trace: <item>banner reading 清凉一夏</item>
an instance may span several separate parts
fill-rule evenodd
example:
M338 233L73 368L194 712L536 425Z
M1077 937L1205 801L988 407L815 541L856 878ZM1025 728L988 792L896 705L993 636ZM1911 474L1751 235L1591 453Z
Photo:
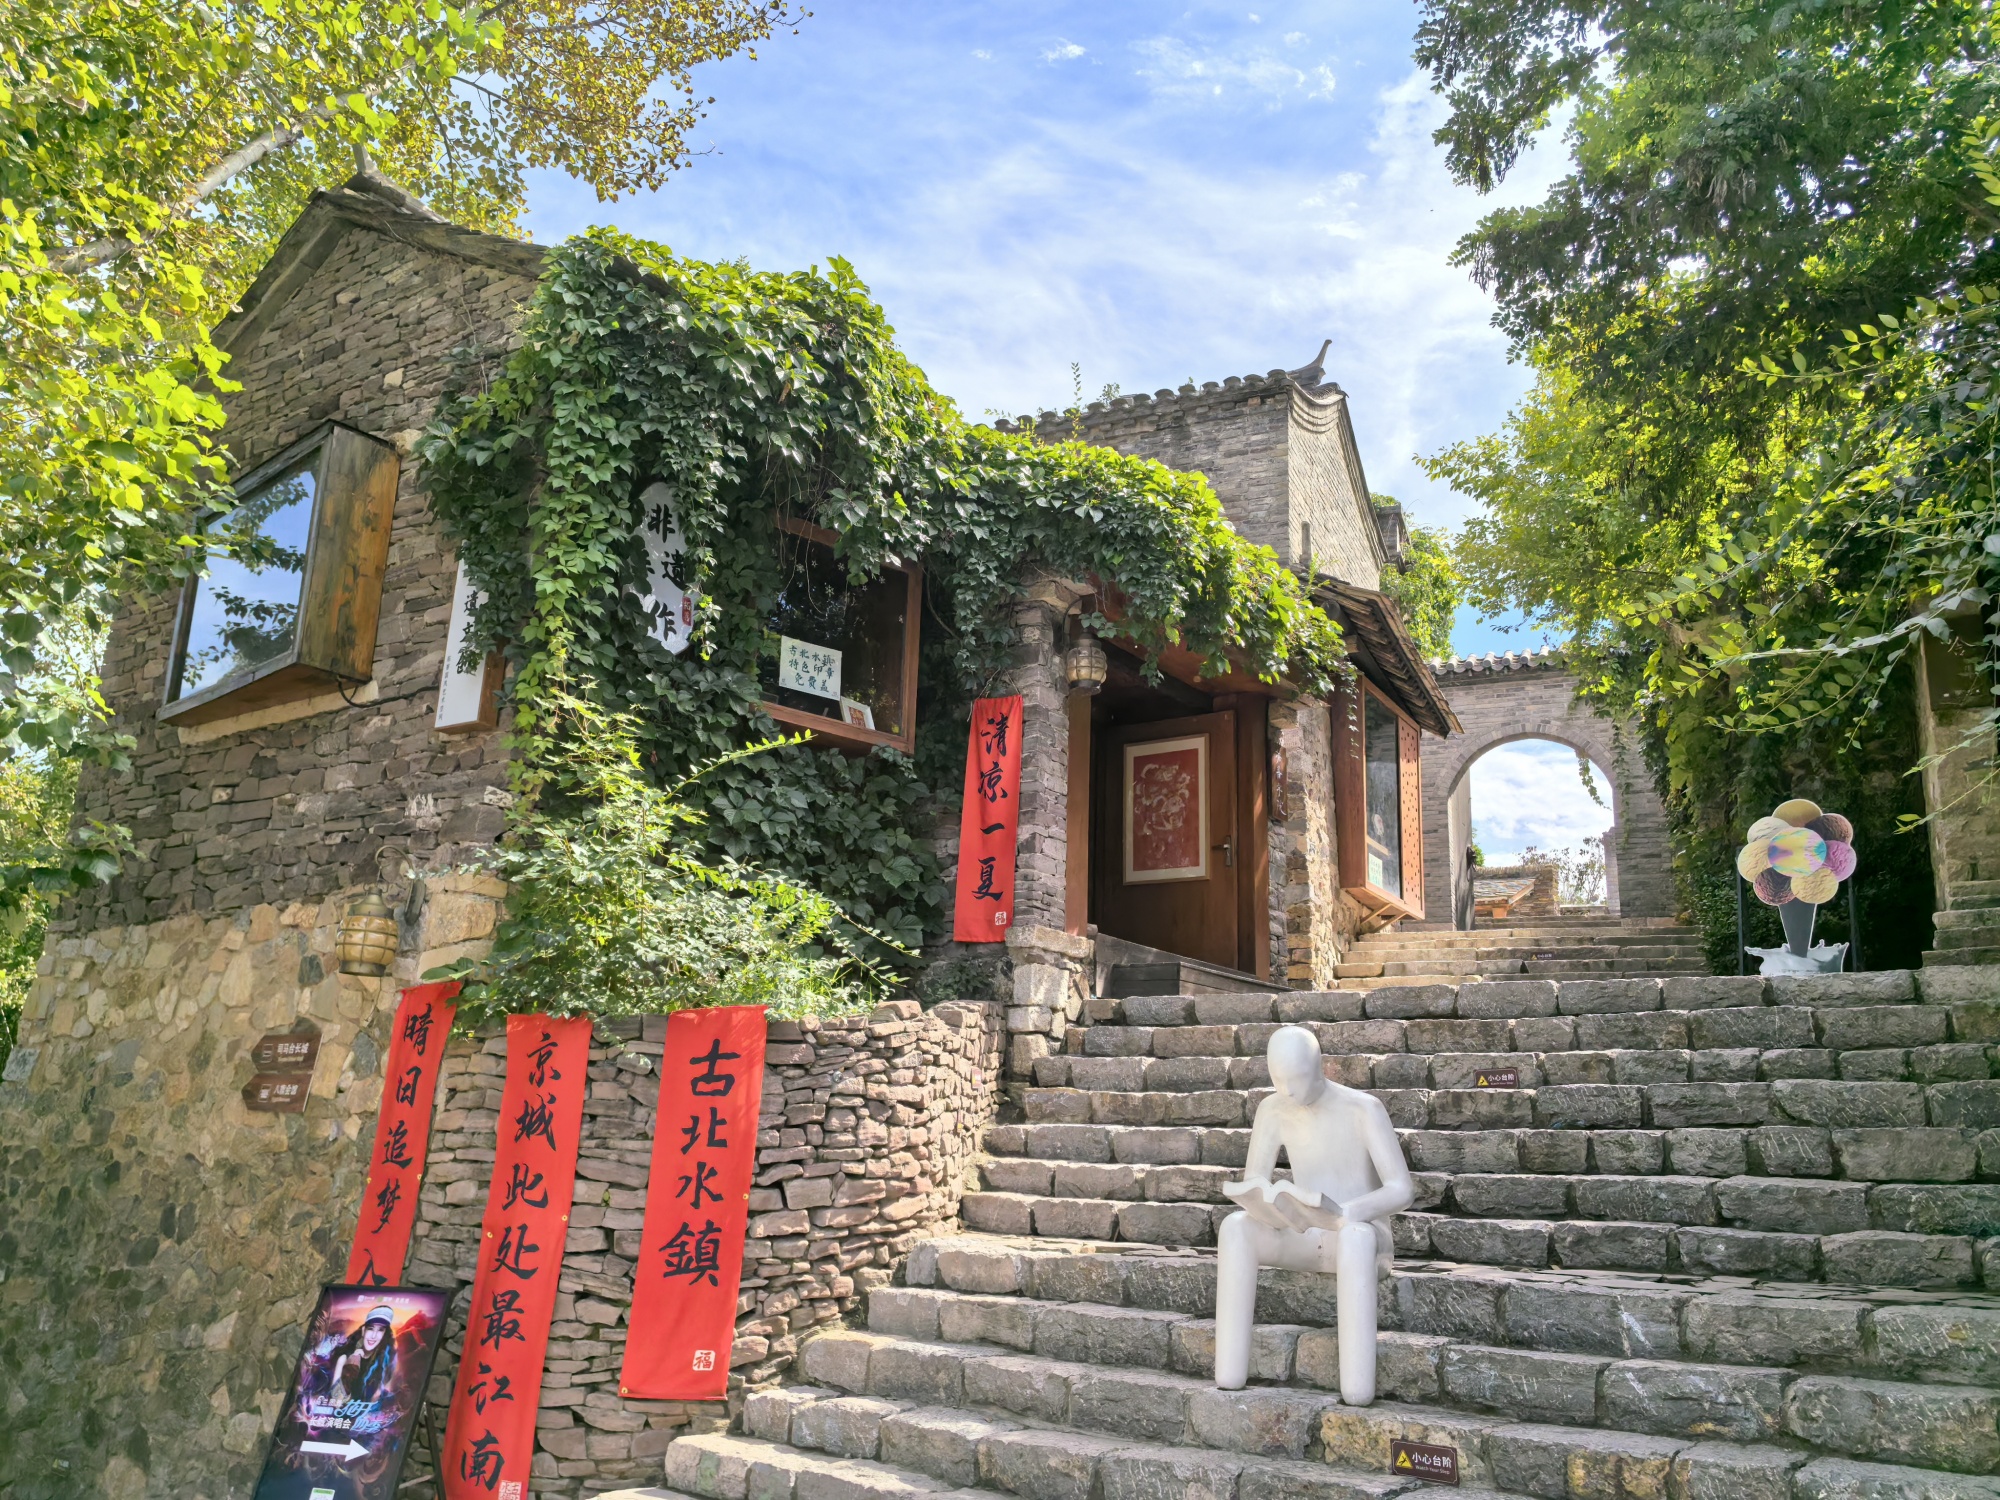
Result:
M553 1019L538 1015L514 1015L507 1022L507 1070L467 1326L451 1403L444 1450L444 1492L448 1500L523 1500L527 1494L544 1364L570 1216L592 1028L589 1018Z
M759 1120L766 1027L764 1007L742 1006L679 1011L668 1017L642 1239L619 1394L641 1400L720 1400L726 1394Z
M413 1225L431 1131L433 1101L461 984L449 981L403 989L394 1024L365 1196L345 1277L350 1284L384 1286L401 1282Z
M955 890L953 938L963 942L1002 942L1014 918L1022 747L1021 743L1022 697L976 699L969 734Z

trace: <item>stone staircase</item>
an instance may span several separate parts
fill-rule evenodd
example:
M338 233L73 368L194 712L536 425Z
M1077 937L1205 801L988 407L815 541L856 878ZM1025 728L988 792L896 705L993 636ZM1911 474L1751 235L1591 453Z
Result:
M1578 916L1526 919L1459 932L1444 924L1408 923L1360 937L1336 971L1343 983L1372 981L1379 985L1454 983L1473 978L1624 976L1707 973L1707 964L1699 930L1669 919Z
M1068 1053L1039 1063L1022 1122L993 1126L963 1234L918 1245L897 1284L872 1292L866 1329L829 1331L805 1342L796 1386L750 1395L736 1433L682 1437L667 1453L667 1493L713 1500L860 1500L964 1491L968 1500L1386 1500L1418 1486L1390 1466L1395 1439L1453 1448L1465 1490L1559 1500L2000 1500L2000 1294L2000 1179L2000 984L1972 999L1921 1001L1907 973L1807 981L1719 978L1502 982L1344 992L1099 999ZM1270 1032L1288 1021L1316 1030L1333 1079L1377 1091L1396 1121L1418 1183L1418 1206L1396 1220L1398 1261L1380 1283L1379 1402L1364 1409L1338 1403L1333 1278L1315 1273L1264 1272L1249 1388L1213 1389L1214 1228L1226 1210L1218 1186L1241 1162Z
M1926 952L1923 961L1928 966L2000 965L2000 881L1957 882L1951 893L1952 908L1935 913L1934 949Z

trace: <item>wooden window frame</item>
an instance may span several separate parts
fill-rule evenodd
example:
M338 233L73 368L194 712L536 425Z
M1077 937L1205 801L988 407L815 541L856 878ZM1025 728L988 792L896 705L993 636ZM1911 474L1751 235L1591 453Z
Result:
M903 731L899 735L871 729L764 700L761 705L765 713L779 723L863 752L882 746L913 754L915 746L919 642L923 571L918 563L887 563L884 570L902 571L906 579L902 676ZM776 529L836 549L839 533L793 517L774 517Z
M1423 919L1425 907L1422 824L1421 731L1411 718L1363 677L1353 687L1337 694L1329 705L1333 745L1333 782L1336 859L1340 888L1375 916L1390 919ZM1367 860L1365 727L1360 721L1371 702L1393 716L1398 728L1398 807L1401 824L1401 867L1403 894L1397 895L1369 882Z
M238 504L312 458L314 494L292 647L248 672L182 696L171 696L182 670L197 595L204 575L190 575L181 589L159 719L190 726L313 697L343 683L363 683L371 679L388 551L401 463L392 444L330 420L237 479L233 487Z

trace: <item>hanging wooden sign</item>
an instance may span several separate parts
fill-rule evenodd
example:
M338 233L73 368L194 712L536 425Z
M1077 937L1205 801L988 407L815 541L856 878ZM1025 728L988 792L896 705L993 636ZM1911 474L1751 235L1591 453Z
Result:
M1003 942L1015 915L1017 838L1019 825L1023 700L1016 696L975 700L969 732L954 905L954 939L963 942Z
M435 1092L460 986L456 981L411 987L402 991L385 1067L384 1086L365 1195L347 1268L347 1281L361 1285L388 1285L401 1282L427 1157Z
M444 1452L444 1494L447 1500L526 1500L542 1378L570 1217L592 1027L590 1019L514 1015L507 1022L507 1070L466 1332L450 1408Z
M766 1026L763 1006L685 1010L668 1017L641 1250L619 1394L654 1400L721 1400L726 1394L759 1120Z

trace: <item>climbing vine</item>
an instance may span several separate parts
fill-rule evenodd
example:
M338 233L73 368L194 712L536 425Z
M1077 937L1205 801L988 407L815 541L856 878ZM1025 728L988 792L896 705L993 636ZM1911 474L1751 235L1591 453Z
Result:
M521 344L492 388L450 402L422 444L433 499L484 599L472 645L505 650L513 667L510 694L522 761L546 763L569 720L546 707L576 683L637 727L643 765L662 782L775 731L762 709L757 663L784 578L773 519L791 517L833 530L851 581L865 582L893 562L921 561L925 579L914 756L881 747L864 756L795 743L715 767L688 788L706 854L801 880L830 896L852 920L914 947L938 928L945 888L930 839L953 808L969 698L996 685L1013 641L1011 599L1037 569L1094 580L1118 600L1118 621L1091 621L1153 656L1169 644L1321 691L1346 670L1340 632L1272 553L1237 536L1203 478L1077 443L1048 444L967 424L895 346L891 329L848 264L781 275L675 257L664 248L601 229L553 249L524 321ZM661 482L686 546L682 566L699 599L692 647L672 656L649 635L639 496Z

